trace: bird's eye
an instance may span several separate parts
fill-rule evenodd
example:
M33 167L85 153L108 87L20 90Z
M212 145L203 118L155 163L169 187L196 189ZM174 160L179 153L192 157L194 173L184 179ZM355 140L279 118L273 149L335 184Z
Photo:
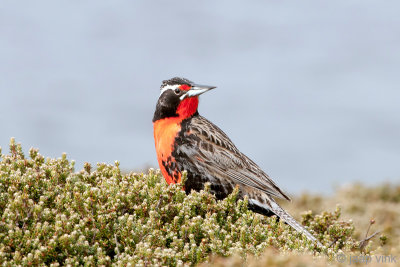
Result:
M177 94L180 94L181 92L182 91L178 88L177 88L173 91Z

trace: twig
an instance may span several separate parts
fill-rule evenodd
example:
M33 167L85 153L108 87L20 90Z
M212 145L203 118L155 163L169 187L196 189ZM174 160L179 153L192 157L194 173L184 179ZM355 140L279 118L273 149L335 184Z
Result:
M365 237L364 239L360 241L359 245L360 249L360 250L362 253L365 247L368 243L369 240L373 238L373 237L379 233L381 232L379 231L376 232L370 236L368 236L369 231L371 227L371 225L375 223L375 221L376 220L372 219L371 218L370 223L366 232Z
M119 246L119 242L118 244L116 233L114 233L114 237L116 245L116 250L118 258L120 256L120 252L118 246Z
M365 247L368 243L368 241L381 232L382 231L376 231L376 232L362 240L361 240L359 245L361 253L363 251Z
M29 219L31 217L32 211L33 210L29 210L27 215L25 219L21 228L25 230L26 224L26 223Z
M158 210L163 202L163 198L161 196L160 199L156 207L157 211Z
M341 237L336 237L334 241L332 242L331 243L328 247L329 248L333 246L339 239Z

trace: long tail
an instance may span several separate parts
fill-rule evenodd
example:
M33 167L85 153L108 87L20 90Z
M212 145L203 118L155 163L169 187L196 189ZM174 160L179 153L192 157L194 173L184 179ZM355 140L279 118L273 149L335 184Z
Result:
M252 209L256 212L261 213L265 215L270 216L274 214L284 221L297 231L304 234L309 240L315 243L320 247L324 246L309 232L289 214L276 203L272 198L268 197L267 196L266 201L269 204L263 204L258 201L253 199L249 199L249 203ZM262 210L264 212L259 212Z

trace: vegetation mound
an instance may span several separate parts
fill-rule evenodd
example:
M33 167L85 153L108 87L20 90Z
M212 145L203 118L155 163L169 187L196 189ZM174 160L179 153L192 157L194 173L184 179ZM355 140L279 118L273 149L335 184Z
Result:
M89 266L106 265L168 265L173 266L192 265L203 262L218 262L222 258L233 255L241 261L259 257L266 249L289 253L307 254L311 257L323 257L329 260L334 260L338 253L351 253L360 244L353 239L355 227L351 221L340 221L340 209L315 215L310 211L303 213L303 223L326 247L321 250L301 235L282 222L278 222L275 217L268 218L249 211L247 207L247 200L236 200L237 191L222 201L217 201L206 186L204 191L185 194L181 184L168 186L159 172L151 169L147 174L122 173L117 162L113 165L99 164L94 170L87 162L82 171L74 172L74 161L69 161L64 153L59 159L45 158L34 148L29 150L29 157L25 157L20 144L16 144L12 138L9 155L1 155L0 172L0 264L4 266L27 265L85 265Z

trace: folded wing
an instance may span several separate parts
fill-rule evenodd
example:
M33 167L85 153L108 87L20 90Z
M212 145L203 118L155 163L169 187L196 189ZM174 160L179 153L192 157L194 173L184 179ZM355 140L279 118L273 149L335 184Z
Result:
M186 129L184 138L181 139L182 141L179 153L184 153L186 158L193 164L196 164L198 169L204 169L216 177L226 179L231 179L236 184L249 186L257 189L271 196L291 200L272 180L268 175L264 172L251 160L237 149L236 147L224 132L208 120L201 116L194 116L191 120ZM191 141L184 144L186 139Z

